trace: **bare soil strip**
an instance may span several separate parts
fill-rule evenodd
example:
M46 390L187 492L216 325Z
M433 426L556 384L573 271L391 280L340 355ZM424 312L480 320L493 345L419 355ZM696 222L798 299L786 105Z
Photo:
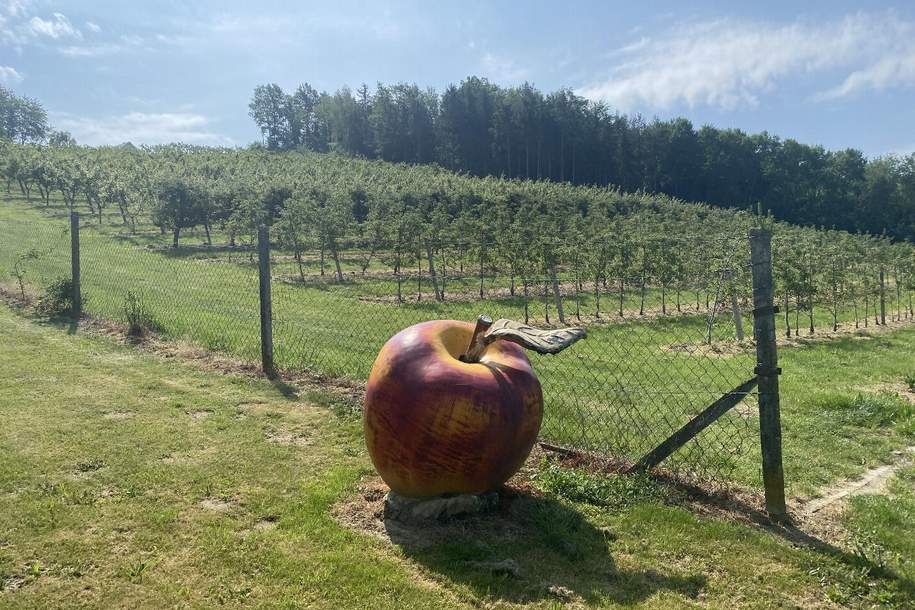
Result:
M870 469L862 476L853 480L847 480L826 488L823 492L822 496L805 500L798 500L798 510L804 517L811 518L852 496L881 494L885 492L889 482L897 471L911 463L915 454L915 445L899 452L898 460L890 464L886 464Z

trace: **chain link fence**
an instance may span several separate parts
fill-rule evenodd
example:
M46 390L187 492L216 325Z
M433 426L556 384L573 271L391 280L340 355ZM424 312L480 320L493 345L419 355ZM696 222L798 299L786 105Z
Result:
M496 243L438 245L436 251L392 252L354 243L342 244L337 252L271 249L273 356L278 370L333 378L359 387L367 378L376 354L387 339L409 325L432 319L474 320L479 314L525 321L536 327L584 326L589 336L559 356L530 355L544 389L545 413L541 436L544 443L579 451L623 467L633 464L714 403L754 377L753 304L747 236L713 241L695 235L632 239L620 261L630 258L629 265L588 263L516 268L495 257ZM80 221L81 286L86 314L124 322L129 310L128 293L140 304L156 333L256 363L261 357L256 236L233 239L202 231L183 231L176 249L173 236L147 225L130 230L115 219L84 216ZM70 277L69 212L63 208L8 204L0 212L0 283L7 293L36 296L54 279ZM738 403L666 459L661 466L678 476L714 484L760 485L758 397L754 389L744 389Z

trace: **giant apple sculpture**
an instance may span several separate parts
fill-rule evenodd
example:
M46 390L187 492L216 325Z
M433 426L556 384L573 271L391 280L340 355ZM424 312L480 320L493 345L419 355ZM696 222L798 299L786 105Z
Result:
M424 322L400 331L385 344L372 367L364 402L364 428L370 456L381 477L395 493L415 499L455 493L480 493L495 489L513 475L527 459L539 432L543 414L542 389L522 346L544 353L556 353L585 334L580 328L543 332L505 319L494 323L482 315L476 326L472 323L450 320Z

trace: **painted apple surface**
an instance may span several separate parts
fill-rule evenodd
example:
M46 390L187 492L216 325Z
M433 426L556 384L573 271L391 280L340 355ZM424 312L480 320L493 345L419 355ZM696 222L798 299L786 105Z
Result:
M372 368L365 397L364 426L369 453L378 472L392 490L404 496L420 498L449 493L479 493L497 488L515 473L527 458L539 432L543 413L543 398L540 384L522 347L506 341L496 341L488 345L477 363L466 363L458 358L467 351L475 325L462 321L440 320L414 325L398 333L384 345Z

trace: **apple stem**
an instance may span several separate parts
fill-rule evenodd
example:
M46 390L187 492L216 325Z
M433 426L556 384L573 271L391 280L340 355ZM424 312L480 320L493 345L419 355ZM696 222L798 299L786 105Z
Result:
M466 353L460 359L465 362L478 362L486 346L484 339L485 332L492 326L493 322L492 317L483 314L478 317L473 334Z

